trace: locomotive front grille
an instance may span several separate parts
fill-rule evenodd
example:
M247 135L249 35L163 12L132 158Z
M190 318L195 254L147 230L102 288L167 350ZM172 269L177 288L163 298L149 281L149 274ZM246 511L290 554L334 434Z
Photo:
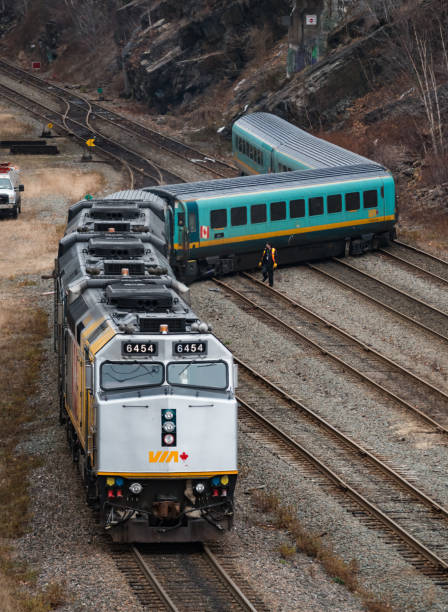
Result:
M139 321L140 325L140 332L157 333L160 331L160 325L167 324L170 332L178 333L186 331L187 322L189 326L195 320L188 320L184 318L160 318L140 317Z

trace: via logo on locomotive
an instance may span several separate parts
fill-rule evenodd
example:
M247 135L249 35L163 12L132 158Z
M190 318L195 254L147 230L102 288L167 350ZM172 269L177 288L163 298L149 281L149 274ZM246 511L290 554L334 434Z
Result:
M172 461L175 463L179 463L179 456L182 461L185 461L189 455L184 452L179 455L179 451L157 451L149 451L149 463L168 463Z

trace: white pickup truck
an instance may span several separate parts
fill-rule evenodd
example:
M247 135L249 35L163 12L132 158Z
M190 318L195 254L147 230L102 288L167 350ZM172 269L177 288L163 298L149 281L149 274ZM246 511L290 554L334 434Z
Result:
M4 213L11 214L13 218L16 218L21 211L21 194L24 190L24 186L20 184L19 171L17 167L7 163L0 163L0 214Z

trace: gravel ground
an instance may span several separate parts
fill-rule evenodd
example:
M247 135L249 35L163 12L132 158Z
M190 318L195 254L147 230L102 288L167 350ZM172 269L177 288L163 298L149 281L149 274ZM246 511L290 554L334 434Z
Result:
M445 374L448 369L448 354L446 350L446 342L437 338L349 289L329 280L305 266L282 269L276 279L276 288L303 305L309 308L353 335L360 340L433 384L448 394L448 381Z
M239 357L323 416L331 423L409 474L426 490L446 505L448 497L445 474L447 454L445 446L432 444L433 435L423 448L419 448L411 432L422 432L422 425L395 408L378 393L362 384L357 379L295 339L272 329L238 307L210 282L192 286L192 293L197 311L214 326L214 331L231 349ZM306 495L298 484L295 495L291 494L300 476L294 471L293 482L284 482L282 469L270 467L275 458L261 463L246 460L246 437L241 435L241 467L250 470L251 477L258 475L257 484L265 483L270 490L282 489L280 497L298 505L305 499L310 503L299 514L309 527L319 533L331 533L335 548L348 561L353 557L357 558L361 567L361 575L369 589L375 592L379 585L399 609L408 609L409 601L425 603L424 609L431 609L427 604L428 592L434 592L431 582L420 576L377 536L367 530L318 489L313 495L326 497L312 505L309 481ZM301 274L305 268L291 269L280 273L283 283L287 272L290 284L296 279L297 285L316 295L325 303L325 296L320 296L310 277L305 283ZM448 605L448 596L434 586L436 610ZM358 305L356 315L363 318L364 305ZM389 563L395 569L390 575L385 570ZM255 445L260 456L267 451Z
M420 300L448 314L448 283L432 278L422 272L414 270L408 266L380 253L371 253L361 257L354 258L352 257L346 261L361 271L368 273L382 281L391 285L397 289L407 293Z

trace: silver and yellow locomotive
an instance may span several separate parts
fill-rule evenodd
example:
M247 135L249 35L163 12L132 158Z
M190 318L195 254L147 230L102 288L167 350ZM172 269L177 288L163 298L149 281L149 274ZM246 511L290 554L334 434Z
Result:
M219 532L230 528L233 520L233 498L237 475L237 406L235 395L237 373L231 354L213 334L206 323L200 322L189 306L187 288L176 280L168 262L165 237L165 204L159 197L140 191L127 191L100 200L82 201L70 208L67 232L61 241L55 269L55 340L58 356L60 407L61 422L65 422L74 460L79 462L89 501L99 507L102 524L117 542L191 541L213 539Z

